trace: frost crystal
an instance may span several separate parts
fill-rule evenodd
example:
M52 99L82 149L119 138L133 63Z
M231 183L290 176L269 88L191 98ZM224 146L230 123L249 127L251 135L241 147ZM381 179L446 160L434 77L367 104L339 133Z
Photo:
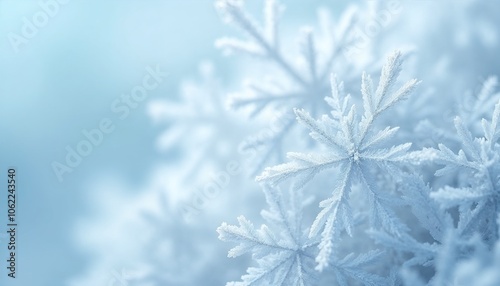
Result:
M311 137L328 147L328 153L318 154L287 153L292 162L265 169L262 175L257 177L257 181L268 181L275 185L293 177L302 185L309 181L320 172L332 168L336 178L332 196L319 204L322 208L311 228L310 237L314 237L319 231L323 230L319 253L317 257L318 269L323 269L328 266L332 241L343 228L351 235L352 221L352 210L349 200L349 191L355 183L361 184L369 199L371 214L370 219L374 227L382 227L395 234L400 234L407 229L398 220L391 207L398 203L378 186L375 176L376 171L389 172L396 176L401 172L397 167L403 156L410 147L409 143L383 148L395 134L398 128L388 128L377 130L374 122L380 114L410 94L417 84L417 80L410 80L395 90L395 84L401 69L401 53L395 52L388 59L383 68L377 89L373 91L373 85L370 75L363 74L361 92L363 96L364 115L360 116L356 115L356 107L350 104L350 95L344 96L342 90L342 83L338 83L335 77L332 77L332 96L325 99L332 108L331 116L324 116L317 122L309 114L302 110L296 110L298 120L311 130Z
M304 234L301 224L301 196L293 196L288 205L284 205L282 196L279 190L266 187L264 191L270 210L262 212L262 216L268 221L269 225L262 225L258 230L243 216L238 217L239 226L232 226L224 223L218 228L219 240L237 242L239 245L229 251L228 257L237 257L250 251L257 260L259 267L248 268L248 274L242 277L243 282L234 282L227 285L313 285L313 267L316 242L307 238Z
M244 92L233 94L231 98L231 107L238 108L252 108L252 116L262 113L265 108L270 107L278 116L279 127L274 128L273 133L266 136L251 136L242 147L245 149L260 150L260 155L256 161L253 173L260 172L264 166L272 161L281 161L281 150L291 142L288 135L293 131L294 122L291 108L298 107L306 108L314 114L326 112L327 107L324 103L323 99L329 92L328 76L334 67L351 71L353 75L356 70L355 65L345 59L342 53L344 48L352 44L353 39L352 30L357 22L354 16L354 10L350 10L343 14L337 25L337 29L333 31L328 15L324 12L320 24L324 36L318 40L311 28L303 28L300 37L300 51L297 57L293 54L293 58L299 58L298 62L293 61L289 51L289 44L283 44L279 32L280 15L283 8L277 0L266 0L264 22L262 26L256 23L243 7L243 1L227 0L219 0L216 6L226 20L242 29L249 36L247 41L230 38L223 38L217 41L216 46L226 51L243 53L263 60L265 68L274 76L264 79L259 78L248 83Z

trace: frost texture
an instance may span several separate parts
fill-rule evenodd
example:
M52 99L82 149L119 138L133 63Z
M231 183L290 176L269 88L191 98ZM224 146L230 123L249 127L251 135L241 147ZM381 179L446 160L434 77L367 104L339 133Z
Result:
M264 191L269 210L263 211L262 215L268 223L256 229L251 222L243 216L238 217L239 226L234 226L224 223L217 229L220 240L238 243L238 245L229 251L228 257L236 257L251 251L253 258L258 262L258 267L252 267L248 269L248 274L242 276L242 282L231 282L226 285L318 285L319 275L314 269L314 258L317 252L318 240L308 237L307 230L303 228L301 215L303 208L301 191L291 190L288 205L284 205L285 200L279 190L264 186ZM363 267L372 263L381 255L379 251L372 252L356 256L353 252L334 263L331 271L340 285L348 285L348 276L366 285L378 285L384 281L381 277L363 271Z
M242 277L243 282L234 282L227 285L313 285L312 280L314 276L312 264L314 260L315 250L314 246L318 244L304 236L300 214L301 210L301 197L293 196L289 205L283 205L283 200L279 191L266 187L264 191L270 210L261 212L263 216L270 225L263 225L257 230L252 223L243 216L238 217L239 226L234 226L224 223L218 228L219 238L224 241L237 242L238 246L230 250L228 256L236 257L251 251L260 266L248 268L248 274Z
M467 183L459 186L445 186L430 195L444 207L451 207L458 206L460 215L458 229L462 235L471 235L477 232L482 234L484 238L492 243L498 239L498 229L494 219L500 209L499 188L500 168L499 163L499 147L498 140L500 136L500 100L495 106L491 121L483 118L481 122L483 127L484 137L474 138L460 117L456 117L454 122L457 133L461 141L461 148L456 154L442 143L435 151L437 155L435 162L445 166L436 172L437 177L455 171L459 172Z
M244 8L243 1L231 0L220 0L215 5L225 20L243 30L248 37L247 40L224 38L217 40L216 46L230 53L241 53L262 60L265 73L269 72L270 76L253 78L247 82L245 90L231 95L230 106L235 109L251 108L251 117L263 113L266 108L274 113L276 123L271 134L257 135L248 138L242 146L243 149L259 150L259 156L255 159L252 174L259 173L266 164L282 161L282 149L288 147L291 141L290 136L294 128L293 108L300 107L306 108L314 114L325 112L327 107L322 100L329 93L329 86L328 77L333 67L345 70L350 70L353 78L357 67L351 62L347 61L343 54L344 49L353 43L352 31L358 22L352 9L343 14L336 25L332 24L329 15L324 10L320 17L320 33L315 33L311 27L303 27L300 33L299 48L298 53L293 53L290 48L291 44L280 37L279 23L283 7L277 0L265 0L264 23L260 26Z
M310 129L312 138L328 147L328 152L323 154L287 153L292 162L266 169L262 175L257 177L257 181L268 181L275 184L294 177L301 186L320 172L332 169L337 184L333 186L333 195L319 204L323 209L318 215L311 228L309 236L313 237L322 230L322 240L320 246L320 252L317 258L318 266L321 270L328 266L332 241L339 231L346 230L350 236L353 225L351 205L349 201L349 192L354 184L361 184L369 200L371 225L376 228L382 227L392 233L399 235L407 229L401 224L391 208L397 203L395 199L390 198L385 191L378 186L374 172L391 172L396 178L400 173L397 165L411 145L407 143L386 148L382 147L394 136L398 128L376 129L374 123L378 116L398 102L408 96L417 85L417 80L411 80L399 87L395 87L402 63L400 53L396 52L389 57L383 69L377 89L373 90L373 82L369 75L363 74L361 91L363 98L363 116L357 116L355 105L350 105L350 96L343 96L342 83L338 83L334 76L332 80L332 97L325 99L332 108L331 116L324 116L317 122L309 114L302 110L296 110L297 119Z
M277 17L281 7L274 1L267 1L266 20L262 30L246 13L240 1L219 1L218 6L229 21L235 23L249 35L249 41L223 39L218 42L219 46L262 58L278 66L285 85L267 86L265 82L251 83L247 92L233 96L233 107L251 106L256 114L270 106L287 107L292 105L297 121L310 131L310 137L320 145L281 144L285 131L279 129L279 137L260 141L252 147L269 143L307 151L287 153L289 162L266 168L255 180L273 187L287 187L293 194L305 191L317 195L321 210L311 218L312 209L300 209L301 215L310 219L306 240L318 240L314 269L308 269L309 276L317 278L321 285L328 283L343 285L358 283L367 285L495 285L495 276L474 281L473 273L464 271L465 267L473 267L478 274L493 268L496 258L484 250L496 248L499 240L496 219L500 211L499 196L499 137L500 104L496 76L487 78L477 92L457 100L451 112L430 107L434 92L427 86L423 96L407 105L398 104L412 93L420 82L414 79L398 82L402 76L402 52L391 53L382 68L377 85L367 73L361 73L361 96L351 96L353 89L352 70L341 69L341 77L347 77L347 82L339 81L335 75L330 78L330 96L325 95L324 81L316 79L318 64L326 62L316 57L315 44L306 36L304 59L310 73L306 77L283 57L277 35ZM284 285L286 281L274 272L276 264L284 263L283 257L270 250L266 237L287 232L271 224L256 231L246 219L239 217L240 227L223 225L219 230L221 239L241 243L230 254L251 248L259 267L249 269L243 281L249 285L265 276L271 285ZM348 270L364 273L344 276L335 270L341 265L345 271L345 259L352 259L354 249L361 251ZM454 134L447 121L436 122L436 117L447 119L453 111L458 116L453 120ZM316 100L318 96L324 98L330 114L319 116L326 111ZM285 92L282 86L303 88L299 93ZM270 152L259 155L262 164L269 162ZM348 16L354 20L361 15L359 9ZM390 127L394 122L406 129L401 136L400 127ZM346 32L356 31L356 21L351 21L352 28ZM303 93L308 102L297 100ZM353 35L342 34L346 42ZM286 201L282 195L275 204ZM375 7L384 7L379 1Z
M284 17L284 3L274 0L253 1L217 0L216 7L222 19L243 32L240 36L218 39L215 45L225 53L250 56L248 61L231 58L229 72L215 76L215 65L202 65L200 76L181 85L179 96L155 100L150 105L150 116L166 130L159 137L158 146L165 156L164 165L145 187L126 200L117 195L101 199L101 191L95 196L106 211L116 204L125 216L110 214L104 219L83 222L78 233L93 238L80 243L90 249L98 249L99 262L86 271L89 275L72 280L69 285L104 285L109 282L109 270L129 266L136 270L128 285L220 285L229 280L228 285L499 285L500 249L499 229L500 203L500 94L498 88L499 61L498 4L493 1L466 0L450 4L439 1L337 1L327 4L333 13L321 9L312 26L301 26L298 35L293 27L300 18ZM259 185L228 172L235 162L246 174L256 175L265 195L258 192ZM189 224L179 211L184 206L195 211ZM264 3L264 16L254 18L251 9ZM220 240L234 245L226 258L227 245L217 241L216 227ZM130 240L129 248L115 242L119 238ZM220 223L237 217L237 224ZM242 75L249 79L241 90ZM258 215L266 197L267 208ZM405 51L383 56L395 49Z

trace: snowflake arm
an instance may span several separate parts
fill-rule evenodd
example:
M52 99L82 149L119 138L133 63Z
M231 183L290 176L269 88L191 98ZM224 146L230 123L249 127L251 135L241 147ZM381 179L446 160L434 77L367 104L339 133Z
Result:
M236 47L240 50L245 50L257 55L256 51L260 51L260 55L268 58L278 64L292 79L304 86L308 85L305 81L289 64L282 56L278 49L277 32L277 21L275 21L280 6L276 0L267 0L265 14L269 16L266 19L266 29L264 33L244 10L242 6L242 1L232 0L221 0L216 3L217 9L223 13L231 21L232 21L247 33L253 40L245 45L244 42L225 39L216 43L217 47L232 48ZM234 46L230 44L237 42L238 44ZM272 37L263 37L267 34ZM245 46L250 48L244 49Z
M367 253L361 254L356 256L352 253L348 255L344 258L333 265L335 276L338 284L342 286L352 285L347 282L346 276L354 278L358 281L365 285L375 286L380 285L384 285L388 282L383 278L379 276L362 270L364 267L369 266L376 262L383 253L380 251L375 250Z
M486 237L495 237L497 226L490 217L498 211L500 203L498 196L500 169L499 170L498 142L493 140L498 140L497 129L500 112L500 101L496 105L490 122L483 120L484 137L474 138L459 116L455 120L455 127L462 144L460 149L456 154L443 144L439 144L439 150L435 150L437 157L436 162L444 167L436 172L436 175L444 175L454 171L468 179L467 184L456 186L445 186L435 192L431 193L431 197L440 203L441 207L448 208L458 206L460 213L458 227L462 235L471 235L478 230Z
M292 196L288 211L283 204L285 200L278 190L264 186L264 190L270 210L263 211L262 215L273 229L264 224L258 231L243 215L238 218L239 226L233 226L223 223L217 230L220 240L239 243L238 245L229 251L228 257L235 257L250 252L257 261L258 266L249 268L247 274L242 276L242 282L232 282L227 285L313 285L315 282L312 265L314 260L316 242L303 236L300 219L301 207L300 194Z

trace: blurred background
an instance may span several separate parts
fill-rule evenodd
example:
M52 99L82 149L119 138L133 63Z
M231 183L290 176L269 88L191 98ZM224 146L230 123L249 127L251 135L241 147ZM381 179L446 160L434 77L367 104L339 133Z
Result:
M95 1L28 1L1 0L0 5L0 169L4 174L9 166L16 167L18 175L18 278L7 279L3 261L0 273L0 285L221 285L240 276L248 258L230 260L226 258L227 246L218 241L215 229L223 220L232 220L243 211L258 214L265 202L251 178L243 174L236 175L216 197L186 219L185 212L191 210L198 190L232 160L239 161L235 146L256 129L255 125L243 123L246 117L231 111L222 117L217 108L225 108L225 94L241 87L244 76L255 71L248 67L251 60L225 56L213 44L218 37L243 34L221 21L212 1L187 0ZM415 67L415 76L436 83L437 89L451 86L439 82L454 65L470 66L451 88L458 90L475 89L488 75L498 73L498 35L495 29L497 8L474 10L464 4L456 5L454 14L448 14L449 3L433 4L428 1L409 1L404 11L388 29L391 33L380 39L380 53L384 54L395 48L410 47L418 52L422 60ZM326 6L335 18L345 7L344 1L295 1L286 1L287 8L283 18L283 34L294 42L294 34L303 24L316 25L317 9ZM60 178L54 170L54 162L66 164L67 146L74 148L84 139L83 130L97 129L104 118L111 119L115 128L75 167ZM169 75L122 119L112 109L113 103L142 83L150 67ZM58 3L42 27L36 27L29 38L19 39L26 24L49 3ZM262 1L248 1L248 11L261 17ZM480 18L478 31L462 22L467 17ZM3 232L6 195L2 195L0 210ZM6 257L5 236L1 236L0 262ZM208 120L199 114L208 114L218 118L212 126L204 127ZM213 145L203 152L207 144Z

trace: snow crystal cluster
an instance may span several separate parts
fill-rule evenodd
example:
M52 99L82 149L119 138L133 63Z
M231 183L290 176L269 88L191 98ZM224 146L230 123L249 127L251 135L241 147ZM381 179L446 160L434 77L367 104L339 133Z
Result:
M405 59L418 61L418 51L398 51L398 44L393 45L396 51L390 52L375 77L365 72L360 72L358 82L352 77L359 64L350 62L351 50L358 40L354 35L370 13L358 8L339 23L340 34L331 29L335 42L330 54L324 54L312 30L307 30L297 65L293 65L282 55L277 35L277 1L266 1L266 20L262 30L247 14L241 1L221 0L216 5L230 21L244 30L249 37L247 42L225 38L217 43L221 46L260 57L280 70L284 83L268 88L262 79L234 99L233 106L251 105L258 110L270 106L295 113L296 121L276 136L260 144L272 145L262 153L263 160L270 158L269 151L277 149L272 144L289 149L284 162L263 168L256 178L264 192L269 209L261 213L266 222L258 229L244 216L238 217L238 226L223 223L218 229L219 239L237 244L229 253L230 258L250 252L256 262L239 281L227 285L347 285L500 285L499 275L492 271L498 259L500 212L500 143L500 93L496 92L496 77L486 79L480 92L465 104L452 94L445 94L458 105L453 117L448 107L428 94L437 93L429 83L415 79L401 79ZM301 145L295 142L309 140L303 135L296 135L291 144L283 143L284 133L293 127L307 130L314 143ZM408 136L420 132L442 134L424 143L421 135ZM420 105L404 104L405 99L421 96ZM371 52L382 49L384 45L373 40ZM365 67L372 70L380 61L376 60ZM403 76L419 71L414 65ZM453 119L437 117L436 113L444 113ZM382 5L381 1L372 7L376 12ZM319 208L304 203L317 201ZM417 49L431 48L431 43ZM331 74L330 81L326 83L327 74ZM343 65L333 64L344 61ZM350 55L346 62L346 52Z

